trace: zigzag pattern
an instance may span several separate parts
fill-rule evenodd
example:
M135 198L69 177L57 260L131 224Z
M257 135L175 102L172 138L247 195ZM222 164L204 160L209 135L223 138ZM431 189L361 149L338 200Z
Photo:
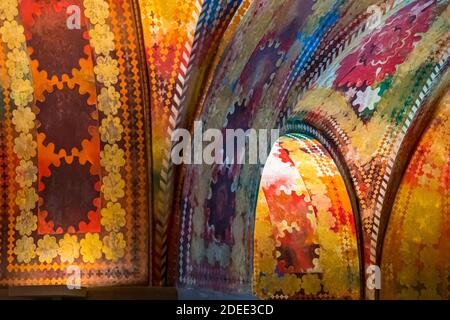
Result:
M150 67L153 87L152 94L152 114L155 115L160 108L168 111L168 120L161 123L154 122L152 127L157 126L168 133L161 137L163 141L158 143L159 152L163 154L158 158L154 159L155 174L159 175L159 184L154 187L155 201L154 206L153 263L152 269L153 273L152 282L156 285L164 285L167 268L167 232L171 215L174 188L173 167L171 163L171 139L173 131L178 127L180 120L180 107L184 97L186 78L188 74L188 67L193 45L195 28L200 12L203 1L198 0L185 3L185 11L179 11L178 7L173 9L174 19L179 19L183 22L170 31L172 33L161 39L155 38L156 34L150 32L149 26L153 21L144 18L150 16L157 20L160 8L157 2L140 1L141 9L144 15L143 23L148 53ZM158 71L154 64L161 61L166 64L166 68L173 70L166 79L157 75ZM151 45L171 48L173 57L164 56L161 52L157 54L152 51ZM157 82L170 82L168 88L158 87ZM174 38L175 43L170 43L172 34L182 34L182 37ZM160 158L162 163L155 163Z
M311 12L306 14L303 28L296 29L296 47L289 42L289 30L297 21L288 19L285 8L290 7L295 11L295 0L282 6L257 1L240 28L240 34L251 34L252 38L235 36L228 47L207 94L203 96L199 114L205 126L228 123L239 116L247 116L246 124L260 128L279 128L283 130L292 125L296 128L312 128L309 132L322 135L326 141L320 142L339 152L340 163L338 167L345 168L349 177L346 182L350 187L361 234L361 262L364 268L380 262L380 246L384 231L379 228L387 223L391 199L386 194L395 195L395 185L412 148L429 116L433 101L448 84L446 74L448 66L448 1L371 1L360 6L353 2L322 2L312 4ZM240 256L218 259L219 252L240 252L241 246L252 249L253 234L245 228L252 224L256 193L253 183L261 177L250 166L245 164L233 169L233 174L219 175L205 166L188 168L186 174L181 217L182 228L180 245L179 280L182 286L206 288L225 291L247 290L250 285L251 249ZM222 241L211 235L213 228L237 228L244 233L233 240ZM218 187L230 204L239 203L239 211L233 207L224 210L214 207L211 196ZM218 227L211 217L217 214L226 214L231 217L229 224L222 223ZM273 53L267 43L277 42L278 52ZM205 228L199 231L197 221L209 221ZM366 293L368 298L374 297L374 292L369 288ZM245 102L244 109L229 108ZM279 56L286 56L277 71ZM203 220L199 219L199 212L203 212ZM198 248L208 248L204 254ZM364 271L360 277L364 282ZM287 43L284 48L281 39ZM264 79L270 75L270 82ZM242 220L248 224L239 225Z
M34 100L27 115L20 117L21 96L11 102L9 89L17 90L5 74L20 75L10 53L6 64L3 50L0 56L1 75L4 110L1 115L1 161L7 161L7 172L0 171L2 217L0 230L8 230L6 247L1 242L0 263L2 275L0 285L61 285L67 282L67 268L72 264L79 266L83 285L144 284L148 279L148 214L148 181L146 157L145 112L147 105L143 74L139 67L144 62L139 55L138 32L133 20L137 12L132 1L99 0L95 3L80 0L76 4L83 8L83 29L71 33L60 25L66 26L66 2L37 3L33 0L22 4L18 11L19 16L12 24L24 23L14 36L20 39L25 29L27 37L22 49L32 73ZM26 159L26 152L38 147L36 173L25 167L32 161L19 161L19 156ZM43 204L57 197L56 205L72 211L70 216L53 209L51 213L43 211ZM41 125L29 135L32 139L21 144L17 137L25 125L34 129L36 118ZM29 199L22 200L20 188L39 198L39 206L28 207ZM97 209L86 212L67 198L76 199L81 196L80 202L92 203ZM68 47L74 50L62 61L54 61L53 50L66 51ZM81 190L75 188L81 184L77 179L90 183L86 175L96 177L93 184ZM7 215L3 215L3 194L8 194ZM2 41L13 41L10 34L2 28ZM54 32L54 39L41 35L42 30ZM59 130L60 123L78 126ZM76 169L84 166L89 168L78 175ZM92 20L88 28L85 22L87 18ZM66 222L79 216L79 221ZM74 115L69 113L80 106ZM53 220L61 224L57 229ZM98 17L93 15L92 4ZM111 127L104 124L117 123ZM72 118L67 122L68 113ZM96 191L92 197L91 189Z
M173 213L176 188L175 184L177 173L171 161L172 134L177 128L184 127L189 120L191 104L195 105L197 99L191 90L203 75L195 75L191 78L192 73L199 63L206 64L205 58L212 59L214 50L219 45L222 34L242 1L202 0L184 2L184 12L180 8L181 4L173 8L171 12L161 12L158 2L140 1L141 9L143 13L144 36L148 54L148 61L152 86L152 127L162 134L153 137L153 160L155 184L154 189L154 204L153 265L153 284L161 285L166 282L170 241L168 234L171 224L177 232L176 219ZM164 20L163 16L170 16L173 25L164 38L159 38L159 34L153 30L154 21ZM171 73L164 73L164 69L171 69ZM176 34L177 38L171 39L171 34ZM169 262L173 269L174 260ZM160 48L168 48L167 52ZM163 113L162 117L157 115Z

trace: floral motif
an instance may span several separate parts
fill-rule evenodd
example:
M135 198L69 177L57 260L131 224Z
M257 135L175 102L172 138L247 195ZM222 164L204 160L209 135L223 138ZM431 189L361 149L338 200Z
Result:
M27 133L32 129L34 128L35 124L34 122L36 118L36 116L29 107L22 107L22 106L17 108L17 109L13 111L13 117L12 121L15 126L15 130L20 133L20 132Z
M121 135L123 131L123 127L121 123L120 122L120 118L116 117L108 116L107 118L103 119L101 125L99 129L102 141L107 142L110 144L113 144L121 140Z
M11 98L13 99L16 106L21 107L19 106L25 107L29 103L33 101L33 94L34 90L30 80L26 79L14 79L11 85Z
M110 52L114 50L114 36L109 27L103 24L108 15L108 7L106 2L86 0L85 4L87 13L86 14L94 28L90 30L90 42L96 53L105 56L98 56L94 70L97 80L104 85L98 96L98 108L106 117L102 120L99 128L100 138L105 144L100 154L100 164L108 174L102 178L101 191L105 200L110 201L107 206L101 209L101 223L110 234L106 235L103 239L103 245L99 254L101 256L103 251L107 260L116 261L124 256L126 244L123 234L116 232L126 224L125 211L119 203L114 203L125 196L124 188L126 183L122 178L120 172L125 163L125 153L116 143L122 139L123 127L119 117L115 117L121 105L120 95L112 85L117 84L119 72L118 61L110 56Z
M103 193L105 199L108 200L115 202L124 197L125 193L124 192L125 182L122 178L120 174L116 173L111 173L104 177L103 176L101 190Z
M14 141L14 151L20 159L28 160L31 158L35 157L37 152L36 151L37 145L36 141L33 140L33 136L31 134L27 134L21 133Z
M16 203L21 211L29 211L35 208L36 207L36 203L38 200L38 196L35 189L33 188L27 188L29 187L21 189L17 192L16 199Z
M100 163L102 167L104 167L106 171L111 172L119 172L121 167L125 165L124 151L116 144L112 145L105 145L104 150L100 154Z
M126 244L124 237L122 233L118 233L112 232L109 235L104 237L103 242L103 246L102 250L105 255L106 259L114 261L116 261L124 256Z
M79 258L80 250L80 245L78 242L77 236L68 234L64 234L64 238L60 239L58 253L62 262L65 263L63 262L73 263L75 259Z
M114 34L107 22L109 15L109 6L107 1L99 0L84 0L85 15L88 19L89 33L89 40L96 54L94 70L96 80L104 86L99 92L98 102L101 124L99 132L104 143L100 158L101 166L108 174L104 176L102 189L105 195L101 215L106 232L101 235L79 224L80 232L89 232L83 237L70 231L62 235L58 225L54 229L59 236L44 233L52 232L50 228L37 231L43 221L34 211L38 205L37 182L40 171L36 164L38 142L32 130L37 127L36 115L30 105L34 98L34 91L26 46L24 28L14 19L19 12L19 0L0 0L0 38L8 49L5 53L5 62L9 85L9 93L12 105L10 118L15 130L11 147L17 156L14 179L17 193L13 199L16 203L17 214L14 222L9 225L19 237L14 240L14 256L19 263L49 264L58 259L57 263L71 263L82 260L86 263L94 263L104 256L111 261L116 261L125 255L126 242L124 234L119 232L126 224L126 213L119 203L113 203L125 195L125 183L120 173L125 163L125 153L117 143L122 139L123 127L117 114L121 106L121 93L111 85L117 83L120 70L116 56L109 55L115 49ZM88 215L95 216L95 220L89 216L90 223L99 225L99 211L89 211ZM96 120L98 115L92 115ZM99 201L95 206L101 206ZM107 198L113 201L108 203ZM52 222L49 218L46 223ZM45 269L39 270L45 273Z
M14 252L14 253L17 257L18 262L21 263L29 263L36 255L36 246L34 242L33 238L25 236L23 236L23 237L17 240L15 245Z
M106 115L113 115L117 114L118 110L119 109L121 105L120 100L120 95L113 86L107 88L103 87L98 97L98 109L104 113Z
M12 50L12 49L21 47L25 41L24 30L23 26L19 25L15 20L11 21L5 21L4 24L0 29L0 33L4 42L7 44L8 48Z
M15 228L19 233L22 236L26 235L27 236L31 235L31 233L37 229L37 218L32 212L28 211L21 213L16 219Z
M106 208L101 209L101 223L105 228L108 232L113 231L117 231L126 224L125 214L125 210L121 207L120 203L115 203L109 202Z
M84 3L85 8L84 12L85 16L89 19L92 24L104 24L109 15L109 6L106 1L96 0L85 0Z
M58 253L58 249L59 249L56 238L48 235L45 235L43 238L38 241L38 247L36 251L37 254L41 263L51 263L53 259L57 257Z
M358 113L362 113L367 110L369 111L373 111L378 102L382 99L379 93L380 92L380 88L372 89L372 87L368 87L364 90L360 90L355 92L354 99L352 102L352 106L357 109Z
M114 59L109 56L103 57L99 56L96 61L96 66L94 67L94 71L97 76L97 80L102 83L106 86L109 86L117 83L118 79L119 71L118 64L117 60Z
M427 31L430 24L430 19L433 9L432 2L418 1L405 7L392 17L386 20L385 25L378 31L372 33L363 41L363 45L350 54L346 56L337 72L337 77L334 84L338 87L350 87L354 86L359 87L363 85L371 86L375 83L382 81L386 75L394 75L397 65L402 64L406 59L408 55L414 48L414 43L421 39L419 34Z
M20 79L24 77L29 75L29 59L26 51L15 48L10 53L8 51L6 64L10 77L14 79Z
M8 20L10 21L14 19L18 14L17 4L17 0L2 0L0 3L0 20Z
M83 261L86 263L94 263L96 259L100 259L102 256L102 243L100 239L98 234L87 233L84 240L83 238L80 242L81 249L80 250L82 257Z
M319 278L318 278L316 274L307 274L302 277L302 287L306 295L316 294L320 292L321 290L321 282Z
M106 55L110 53L109 52L114 50L114 36L110 29L108 25L97 24L89 33L91 40L90 40L93 47L94 47L97 54L102 54Z
M19 166L16 167L16 172L15 181L19 184L21 188L27 187L31 187L34 182L36 182L37 178L37 172L38 172L37 168L32 161L21 160Z

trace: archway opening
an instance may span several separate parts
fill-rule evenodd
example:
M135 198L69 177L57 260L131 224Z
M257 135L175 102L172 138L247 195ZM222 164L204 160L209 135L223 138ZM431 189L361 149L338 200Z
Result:
M360 268L355 221L351 203L343 178L330 154L319 141L309 136L301 134L288 134L279 138L273 147L264 168L260 185L256 210L254 238L254 271L253 292L257 297L265 299L360 299Z

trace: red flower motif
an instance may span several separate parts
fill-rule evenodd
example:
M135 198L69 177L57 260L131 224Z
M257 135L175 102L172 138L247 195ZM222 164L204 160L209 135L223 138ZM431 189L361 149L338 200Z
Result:
M431 16L435 2L434 0L427 1L421 0L413 3L400 10L393 16L386 20L385 26L369 35L364 39L361 47L355 50L343 60L340 67L337 72L337 76L334 85L337 87L358 87L364 85L370 86L383 80L386 75L394 75L397 65L402 64L414 47L414 43L421 39L420 33L426 32L429 28Z
M292 159L291 159L288 151L280 146L278 142L276 145L279 149L275 152L279 152L275 155L283 162L289 164L292 166L296 166L295 165Z
M281 245L276 248L280 255L278 258L277 268L280 273L301 273L308 272L308 270L314 268L313 260L319 257L315 252L319 245L308 241L308 238L312 236L308 231L297 231L295 230L291 233L285 231L284 236L278 239Z
M312 205L309 200L305 198L305 195L299 195L294 192L287 194L280 190L278 184L274 184L267 188L263 188L264 193L270 212L270 221L274 227L285 223L292 226L295 222L299 230L293 229L289 231L285 230L283 237L276 235L276 239L280 244L277 248L280 255L278 259L277 270L281 273L296 273L305 272L314 267L313 260L318 257L314 250L319 246L314 243L315 230L307 216Z

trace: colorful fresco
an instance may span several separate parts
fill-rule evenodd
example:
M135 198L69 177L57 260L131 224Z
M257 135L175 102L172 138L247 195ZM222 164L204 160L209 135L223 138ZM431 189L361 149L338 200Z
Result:
M280 78L274 78L279 68L286 77L289 67L295 60L295 53L287 54L290 48L298 54L302 47L300 43L308 40L295 38L299 29L306 24L305 20L311 10L305 10L312 7L312 3L307 4L289 0L283 4L279 1L268 2L256 1L251 4L231 42L216 71L204 104L201 118L205 128L237 128L248 129L257 107L262 105L262 98L267 95L273 83L285 82ZM196 284L200 286L211 284L216 289L222 289L229 284L231 290L250 286L251 280L250 266L252 259L249 251L251 223L250 217L240 213L234 217L236 208L235 193L229 186L237 184L239 165L228 168L200 166L193 166L187 171L182 210L182 227L185 231L193 222L209 220L208 217L215 214L214 199L207 200L207 195L225 186L229 203L234 203L234 206L229 205L226 214L233 217L225 227L230 235L232 230L239 230L237 236L239 240L231 238L227 241L208 240L208 226L196 228L181 241L180 248L181 256L179 278L181 284ZM186 265L186 258L191 254L183 249L192 241L194 247L201 245L204 249L201 256L197 256L187 259L193 262L194 266ZM251 201L250 196L256 192L249 192L243 202L239 202L239 206L247 206ZM212 281L216 277L227 279L227 283ZM189 191L196 185L196 193ZM185 269L194 269L186 274ZM243 37L250 33L251 37ZM205 218L199 217L205 214Z
M253 289L257 297L275 299L342 299L349 298L358 299L360 295L360 281L359 258L354 214L344 181L333 160L325 148L316 140L304 135L288 135L280 138L273 148L262 175L256 210L254 238L254 276Z
M448 84L448 77L446 73L449 50L449 13L447 4L442 5L433 1L413 1L404 3L387 11L383 24L355 37L356 42L361 41L361 45L347 47L342 57L338 56L328 63L331 70L335 70L334 74L321 77L300 97L294 109L295 119L308 124L327 134L332 142L345 157L346 165L350 171L360 205L365 247L365 265L378 264L376 253L379 243L379 231L382 223L387 217L392 205L392 200L387 198L395 192L396 173L400 172L425 122L424 117L434 106L434 100ZM417 19L423 22L419 24L411 23Z
M139 0L150 80L151 96L153 176L154 200L153 275L155 284L164 283L168 267L169 282L174 282L178 240L177 233L172 232L172 239L170 235L171 225L177 232L178 218L172 214L176 190L176 170L171 161L170 153L172 145L171 138L172 132L178 128L188 128L207 77L214 64L213 58L218 56L217 51L219 44L225 44L227 38L224 34L233 19L230 29L244 12L250 0L177 0L173 1L161 0ZM167 264L168 255L171 263Z
M448 122L450 71L450 0L10 0L0 0L0 286L66 285L70 273L79 269L83 286L165 286L254 296L264 299L339 299L448 298L449 247L448 204L449 167ZM249 132L277 129L282 136L270 145L257 145L270 156L253 163L230 161L176 165L172 158L174 132L180 128L192 136L200 123L203 131L213 129L221 135L234 130ZM381 288L368 285L369 271L381 267ZM221 152L225 153L230 142L224 138Z
M381 299L449 299L450 233L449 211L450 147L450 92L446 93L435 111L435 115L427 127L407 167L395 199L384 240L381 259L382 273L382 282Z
M83 285L129 284L147 283L148 279L148 189L145 133L147 104L145 76L135 66L144 62L139 51L138 30L134 18L136 13L127 1L82 0L66 1L52 1L25 0L21 1L3 1L0 7L0 32L2 43L0 50L0 61L2 96L1 146L2 154L1 204L2 228L0 285L47 285L66 284L71 266L75 265L79 270ZM80 14L78 23L74 22L74 28L69 28L68 19L73 12ZM126 26L128 33L124 34L119 26ZM74 7L84 9L79 12Z
M348 170L361 220L363 263L364 271L370 266L379 264L381 240L394 199L396 185L400 179L406 163L442 92L448 87L449 79L447 70L449 53L450 19L448 1L301 1L254 1L243 18L216 70L199 115L204 128L245 129L275 128L322 136L329 146L343 156L342 166ZM224 168L220 166L194 165L187 168L182 205L179 284L184 287L199 287L231 292L250 292L252 287L253 229L258 192L255 181L260 181L262 166L245 164ZM227 202L226 215L230 218L224 227L231 236L227 239L209 236L211 228L217 228L216 220L209 218L224 211L214 206L216 190L226 191ZM375 291L368 288L364 294L366 298L375 298ZM196 248L202 248L202 254L198 256Z

